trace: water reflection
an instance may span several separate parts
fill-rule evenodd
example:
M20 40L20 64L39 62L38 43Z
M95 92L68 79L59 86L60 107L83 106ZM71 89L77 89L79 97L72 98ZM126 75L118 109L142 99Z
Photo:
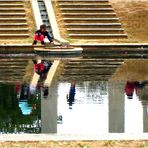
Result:
M69 105L69 109L72 109L72 105L73 105L75 100L76 88L75 89L76 85L76 83L74 80L72 83L71 81L70 91L69 89L69 94L67 94L67 101Z
M101 134L110 133L138 133L148 132L148 87L147 82L140 83L137 88L137 82L133 82L107 81L94 81L78 82L74 81L70 82L62 82L54 81L50 87L45 87L38 85L34 92L30 91L29 85L25 84L15 83L17 84L0 84L0 133L45 133L78 134L94 134L103 133ZM129 83L132 88L132 99L129 99L125 90L129 87Z
M148 84L148 82L146 81L141 82L135 81L127 81L125 87L125 92L128 98L129 99L133 99L134 90L137 95L138 95L142 94L140 93Z
M118 82L96 81L93 82L77 82L75 99L72 111L68 110L68 107L65 98L66 95L69 91L70 86L71 88L71 83L67 82L60 82L58 86L58 114L61 114L63 119L63 123L58 125L58 133L79 134L83 133L92 134L103 133L101 134L108 133L139 133L148 132L148 121L147 106L148 102L148 98L144 100L141 96L148 96L148 91L144 90L148 87L144 81L144 85L138 84L140 90L133 92L132 97L134 99L129 99L126 94L125 89L127 82L117 81ZM139 93L140 92L140 97L138 95Z
M58 87L58 95L59 93L58 102L58 114L61 114L63 118L63 124L59 124L58 127L58 133L67 133L71 134L78 133L95 133L99 132L103 133L107 133L108 129L108 125L103 123L108 123L107 119L108 109L107 111L108 102L107 97L104 97L109 93L105 92L107 86L108 85L104 86L105 90L102 90L102 87L100 87L100 83L102 84L106 84L108 83L98 82L87 82L81 83L83 82L77 82L75 86L76 92L75 97L75 101L73 105L73 109L71 110L68 109L68 104L67 104L65 99L64 99L66 95L69 91L70 86L71 88L71 83L65 82L61 82ZM94 96L96 97L91 97Z
M20 83L20 80L14 84L10 84L0 83L0 133L39 133L84 134L129 133L138 133L148 132L148 81L128 81L124 79L124 81L117 80L111 81L110 78L116 70L117 67L123 63L123 60L111 60L107 59L103 61L100 59L84 59L84 61L80 60L69 61L65 64L65 68L59 80L54 80L50 86L44 86L43 81L36 86Z
M38 97L36 97L36 95L39 96L39 94L34 95L30 95L29 91L29 87L26 83L22 85L18 83L14 84L2 84L1 82L0 87L0 132L3 133L39 133L40 131L40 106L40 98Z

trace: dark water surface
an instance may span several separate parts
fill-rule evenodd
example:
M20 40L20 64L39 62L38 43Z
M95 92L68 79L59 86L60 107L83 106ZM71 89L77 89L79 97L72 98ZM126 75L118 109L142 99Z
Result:
M83 134L128 133L134 133L138 134L148 132L148 83L147 79L139 80L137 77L137 80L112 80L110 79L115 73L118 68L124 64L124 60L120 59L75 59L61 62L61 69L58 78L57 76L49 88L44 88L41 82L36 88L31 88L30 84L23 81L27 66L30 59L22 60L21 59L17 60L11 59L11 62L3 59L4 64L0 63L0 133L49 133L72 134ZM4 67L8 66L8 68Z

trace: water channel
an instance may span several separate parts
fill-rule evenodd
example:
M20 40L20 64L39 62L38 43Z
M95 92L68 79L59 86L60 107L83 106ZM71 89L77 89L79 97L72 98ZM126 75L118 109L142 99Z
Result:
M148 72L147 70L148 60L140 59L117 59L107 58L103 59L99 58L82 58L84 57L62 60L60 66L60 67L50 87L44 88L40 81L36 89L32 89L29 82L31 80L33 68L32 58L18 58L1 58L0 69L0 133L47 133L70 134L90 134L123 133L130 133L139 134L148 132ZM43 58L50 61L50 58Z

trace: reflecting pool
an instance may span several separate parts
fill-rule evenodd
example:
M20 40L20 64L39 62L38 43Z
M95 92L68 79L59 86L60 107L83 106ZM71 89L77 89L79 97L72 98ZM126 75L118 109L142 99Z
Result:
M119 133L139 134L148 132L148 75L147 70L148 60L143 61L139 60L107 59L85 59L62 60L61 62L58 74L54 79L49 87L43 85L44 82L39 81L38 85L33 89L29 83L32 77L31 70L33 71L33 64L31 63L32 59L26 59L25 62L20 59L11 60L11 64L13 61L13 65L5 62L5 66L9 64L8 69L4 68L4 64L0 64L0 116L0 133L48 133L71 134L96 134ZM4 73L6 73L6 77L4 77Z

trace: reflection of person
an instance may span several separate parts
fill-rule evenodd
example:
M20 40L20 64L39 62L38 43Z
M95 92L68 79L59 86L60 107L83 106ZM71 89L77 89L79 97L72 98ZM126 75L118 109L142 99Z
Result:
M20 98L21 90L21 85L18 81L15 85L15 92L17 95L18 100Z
M128 98L129 99L133 99L133 95L135 87L135 82L133 81L127 81L126 86L125 84L125 89L124 89L126 94Z
M144 83L141 83L137 81L127 81L126 85L125 86L125 92L128 98L129 99L133 99L133 97L134 89L136 92L137 95L137 91L143 88L144 87Z
M37 63L37 61L35 60L33 60L34 64L34 71L38 74L43 78L45 78L47 73L49 70L52 64L50 61L46 61L42 60L41 63Z
M69 109L72 109L72 106L75 100L75 95L76 91L75 86L75 81L71 83L71 86L69 91L69 95L67 95L67 101L69 105Z
M43 87L43 94L44 98L48 97L49 92L48 91L48 87Z
M52 62L48 61L44 61L44 67L45 65L44 69L44 73L47 73L52 65Z

